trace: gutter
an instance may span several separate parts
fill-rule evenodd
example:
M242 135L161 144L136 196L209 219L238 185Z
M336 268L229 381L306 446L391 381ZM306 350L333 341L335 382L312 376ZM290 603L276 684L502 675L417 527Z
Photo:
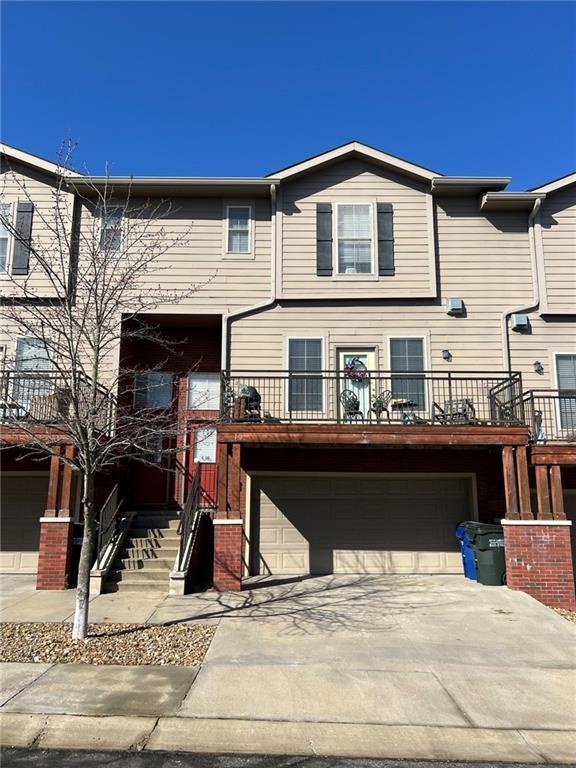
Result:
M533 297L531 303L512 308L504 311L501 316L501 325L502 347L504 366L507 371L511 371L511 358L509 328L508 320L512 314L521 313L526 313L537 309L540 303L540 293L539 278L537 262L537 247L534 226L534 222L542 203L542 197L535 200L531 213L528 218L528 232L533 282Z
M277 253L277 184L273 182L270 186L271 206L271 275L270 298L260 303L225 314L222 318L221 365L221 369L226 372L229 368L229 352L228 348L229 332L229 327L233 319L237 318L244 315L248 315L273 306L276 302Z

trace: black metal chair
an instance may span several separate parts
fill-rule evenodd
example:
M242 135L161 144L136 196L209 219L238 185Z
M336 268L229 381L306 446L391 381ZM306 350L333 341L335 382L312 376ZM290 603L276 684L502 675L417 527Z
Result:
M370 409L367 415L374 414L377 423L379 424L383 413L385 413L388 421L390 424L390 418L389 407L392 397L392 392L389 390L385 390L381 392L372 400Z
M352 390L346 389L341 392L339 399L343 410L343 421L352 423L359 420L363 422L364 420L364 415L360 408L360 402L356 394Z

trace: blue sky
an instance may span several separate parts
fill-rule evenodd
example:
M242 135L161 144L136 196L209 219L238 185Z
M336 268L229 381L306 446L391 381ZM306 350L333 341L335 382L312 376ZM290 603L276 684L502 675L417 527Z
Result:
M273 2L133 2L3 2L2 7L2 92L1 133L3 141L51 159L67 133L79 142L75 165L99 174L108 160L114 173L144 175L262 175L354 138L446 174L513 175L512 189L527 188L576 169L576 4L565 2L401 2Z

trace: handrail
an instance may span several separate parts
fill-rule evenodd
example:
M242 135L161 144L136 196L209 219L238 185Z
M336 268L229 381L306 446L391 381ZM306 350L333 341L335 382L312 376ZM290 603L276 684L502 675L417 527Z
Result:
M111 543L117 536L121 529L122 514L126 500L128 496L128 488L118 500L118 493L120 489L120 481L113 486L113 488L101 508L98 517L98 525L96 547L96 556L94 566L95 570L103 567L104 559Z
M526 422L529 426L531 441L536 444L544 444L550 442L565 442L572 443L576 442L576 389L560 389L542 388L528 390L523 393L523 402L526 414Z
M216 465L198 463L192 479L191 485L180 518L178 529L180 537L180 545L176 565L176 571L183 572L187 570L201 519L204 514L209 514L215 507L215 501L213 497L216 490L212 487L207 489L202 487L204 483L210 486L214 486Z

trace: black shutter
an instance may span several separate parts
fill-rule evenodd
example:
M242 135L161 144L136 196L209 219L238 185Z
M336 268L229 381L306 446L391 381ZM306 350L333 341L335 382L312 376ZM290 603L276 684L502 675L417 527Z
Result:
M332 205L329 203L319 203L316 205L317 215L317 276L331 276L333 271L333 249L332 244L333 240L332 225Z
M15 227L16 232L13 255L12 266L12 275L27 275L29 270L29 261L31 241L32 221L34 205L29 202L19 202L17 206L16 222Z
M377 210L378 232L378 274L381 276L394 275L395 270L394 265L394 247L393 224L393 206L389 203L377 203Z

